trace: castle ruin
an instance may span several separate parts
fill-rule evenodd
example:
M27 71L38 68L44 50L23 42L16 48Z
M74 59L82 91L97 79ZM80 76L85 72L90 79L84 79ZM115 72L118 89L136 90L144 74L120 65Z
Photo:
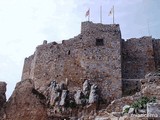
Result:
M29 79L33 79L35 87L39 92L44 91L45 87L52 81L54 80L59 83L65 83L67 82L69 90L73 92L80 89L85 80L89 80L90 82L98 85L100 92L101 97L109 102L115 99L122 97L122 86L127 88L128 87L125 83L125 81L137 81L142 78L148 73L157 70L160 66L160 40L154 39L151 37L133 38L126 41L122 39L121 35L120 26L117 24L107 25L101 24L97 24L90 22L82 22L81 29L81 33L77 36L71 39L67 40L63 40L61 44L57 44L56 42L47 43L47 41L37 47L35 53L29 57L25 59L23 71L22 76L22 81Z

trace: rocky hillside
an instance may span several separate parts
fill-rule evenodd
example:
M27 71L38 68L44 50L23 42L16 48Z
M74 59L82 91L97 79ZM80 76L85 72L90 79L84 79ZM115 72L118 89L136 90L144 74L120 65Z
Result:
M112 101L112 102L107 108L102 110L98 112L98 115L96 116L97 120L101 119L106 120L128 120L147 120L150 118L155 120L159 120L160 118L160 72L153 72L155 73L150 73L145 76L145 79L141 79L141 91L131 96L123 97L123 98Z
M0 120L66 120L124 120L146 120L149 118L145 116L148 112L149 115L159 115L157 116L151 116L156 118L160 116L160 107L159 103L160 99L160 72L153 72L155 73L150 73L145 76L145 79L141 79L141 91L131 96L123 97L119 99L113 101L108 105L103 101L101 99L99 95L99 90L97 85L91 84L89 80L86 80L83 84L82 88L74 92L69 91L67 87L67 83L56 83L56 81L53 81L45 87L45 89L41 94L35 89L34 84L32 80L25 80L17 83L16 87L10 99L6 102L5 94L6 90L6 83L2 82L0 84Z

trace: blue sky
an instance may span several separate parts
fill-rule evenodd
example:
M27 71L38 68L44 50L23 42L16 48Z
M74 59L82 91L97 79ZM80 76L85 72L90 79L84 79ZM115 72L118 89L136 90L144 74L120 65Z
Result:
M115 6L115 23L120 24L123 39L126 39L134 37L139 37L151 35L155 38L160 38L160 33L159 29L160 25L160 15L159 17L160 10L158 5L160 5L160 0L0 0L0 81L6 81L8 85L7 86L7 98L11 95L16 83L21 80L22 71L24 58L29 56L34 53L35 49L37 45L42 44L43 40L48 40L48 42L56 41L59 42L65 39L72 38L80 33L80 26L82 21L86 21L85 13L90 7L91 21L99 24L99 11L101 4L103 11L103 24L112 24L112 17L108 16L108 14L113 5Z

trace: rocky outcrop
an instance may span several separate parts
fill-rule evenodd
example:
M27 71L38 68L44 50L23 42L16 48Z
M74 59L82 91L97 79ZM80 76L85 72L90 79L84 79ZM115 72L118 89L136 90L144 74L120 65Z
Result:
M148 117L156 117L160 119L160 104L156 103L148 103L147 106L147 114L149 115L153 115Z
M91 87L89 82L90 81L86 80L85 81L83 84L83 93L85 96L89 96L90 87Z
M52 81L47 89L47 91L45 91L44 95L45 95L47 99L48 97L48 102L50 106L54 106L56 103L60 98L61 93L61 89L59 85L59 84L56 83L56 81Z
M74 96L75 101L77 105L81 105L82 103L82 98L83 94L81 90L77 90L75 95Z
M98 90L98 89L97 85L93 84L91 87L90 95L89 96L89 102L90 104L98 102L98 97L99 97L97 92Z
M160 72L152 73L145 76L145 79L141 79L141 85L142 90L134 95L125 97L112 101L110 105L104 110L97 111L97 106L99 102L99 90L97 84L91 84L87 79L84 83L81 89L78 90L73 93L67 89L67 85L64 83L58 83L53 80L49 85L45 86L45 90L41 93L35 89L34 84L32 80L28 80L22 81L17 84L14 92L9 100L5 105L5 110L3 110L2 120L10 120L14 119L19 120L23 119L24 120L51 120L72 119L95 120L112 120L116 119L123 120L147 120L147 117L137 117L134 112L135 109L131 108L128 110L129 115L124 115L121 113L125 111L124 106L129 105L129 106L139 99L143 96L151 97L156 96L158 102L160 99L160 90L159 92L160 84ZM156 113L160 111L156 110L155 112L155 104L148 104L147 107L151 110L147 113ZM5 87L1 87L1 92L5 93ZM140 109L137 111L142 114L144 112ZM1 86L7 86L4 82ZM131 115L133 116L128 116Z
M6 101L6 94L5 96L6 89L6 85L8 85L4 82L0 82L0 110Z
M67 90L63 90L62 92L60 104L58 105L64 106L66 104L66 100L68 93L68 91Z
M6 94L6 85L8 85L4 82L0 82L0 120L5 116L3 116L4 114L4 106L6 101L6 97L5 92Z
M22 81L18 83L17 83L16 87L12 95L6 104L5 109L5 116L4 120L46 120L48 119L47 116L46 108L44 102L45 104L45 99L44 95L43 95L34 89L34 85L32 80L24 80L26 81Z
M142 79L141 82L141 91L136 93L135 95L124 97L121 98L113 101L111 103L106 109L99 111L98 116L97 114L96 119L100 119L100 120L104 118L107 120L113 119L126 120L148 120L148 117L145 115L147 110L148 115L152 115L151 118L155 118L158 120L160 119L156 116L160 114L159 103L160 105L160 88L160 72L153 72L155 73L150 73L145 76L145 79ZM146 103L146 100L151 102L156 100L156 103L148 103L145 105L145 109L133 108L132 107L136 106L134 107L142 106L141 103L144 104L145 101ZM123 116L122 113L126 111L125 110L126 105L129 109L128 110L128 114ZM115 117L120 113L122 114L120 115L118 116L120 117ZM135 114L136 111L134 110L137 110L137 113ZM151 99L154 98L156 99ZM140 100L141 98L141 102Z

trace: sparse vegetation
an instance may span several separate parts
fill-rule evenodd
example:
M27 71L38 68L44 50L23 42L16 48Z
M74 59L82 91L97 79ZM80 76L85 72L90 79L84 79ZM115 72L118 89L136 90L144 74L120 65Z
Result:
M145 96L143 97L131 104L131 106L125 109L123 113L123 114L128 113L128 112L130 108L134 108L134 113L136 114L139 108L140 109L146 109L147 105L147 103L155 103L156 101L156 97L149 98Z
M123 113L124 114L129 112L130 107L129 107L125 109Z

